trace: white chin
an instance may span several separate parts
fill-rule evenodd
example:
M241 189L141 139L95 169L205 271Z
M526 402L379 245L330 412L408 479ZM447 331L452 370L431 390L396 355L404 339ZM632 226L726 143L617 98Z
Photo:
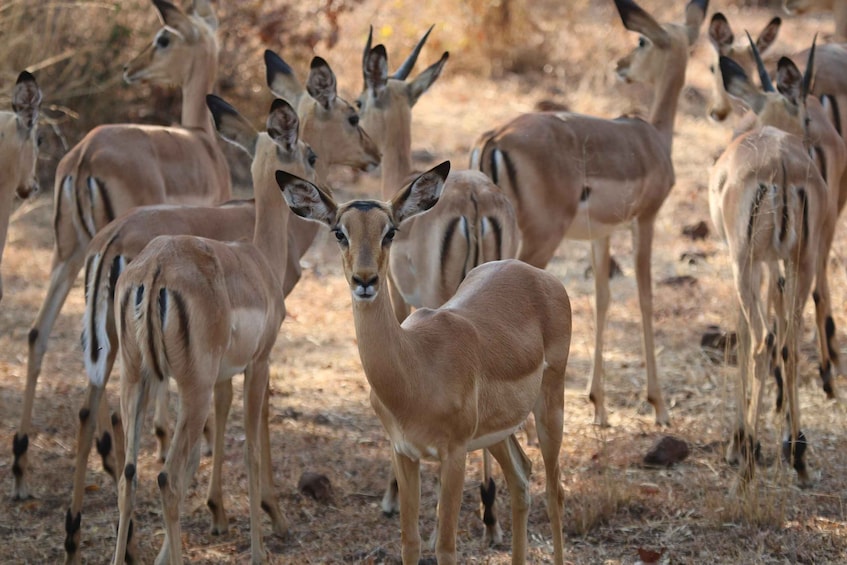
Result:
M352 292L352 296L354 300L361 302L371 302L375 299L377 295L377 291L365 291L361 289L357 289Z

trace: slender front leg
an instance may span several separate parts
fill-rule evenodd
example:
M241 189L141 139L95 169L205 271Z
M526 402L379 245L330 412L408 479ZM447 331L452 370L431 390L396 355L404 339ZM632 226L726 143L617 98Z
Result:
M261 507L268 515L272 523L272 527L275 534L280 537L285 536L288 530L287 521L280 512L274 485L269 426L269 400L270 390L268 384L265 388L265 393L262 408L260 445L261 449Z
M485 531L483 541L486 546L503 543L503 536L502 529L497 519L495 510L496 496L496 484L493 479L491 464L491 455L487 449L483 449L483 481L480 487L482 519L485 527Z
M393 459L400 502L401 539L402 549L402 562L406 565L417 565L420 559L421 551L421 538L419 530L420 480L420 462L407 457L392 450Z
M436 543L436 557L439 565L452 565L457 563L456 541L459 513L461 505L466 463L467 451L464 445L451 450L441 461L440 478L440 495L438 501L437 515L438 525L438 535Z
M169 410L168 406L169 394L169 384L167 381L161 382L154 382L154 397L155 401L153 422L154 424L154 433L157 439L158 447L157 456L159 463L164 463L169 447Z
M512 512L512 564L519 565L526 562L527 542L527 525L531 499L529 489L529 478L531 470L531 463L519 445L513 434L503 441L489 447L491 453L500 464L502 470L509 489Z
M668 426L670 421L661 390L658 382L654 340L651 263L651 256L655 217L639 218L633 226L633 243L635 250L635 265L636 277L642 321L642 342L647 373L647 400L653 405L656 416L656 424L663 426Z
M267 560L262 543L261 504L261 495L260 476L262 471L261 450L261 443L263 408L265 402L269 376L269 368L267 359L252 362L247 368L245 374L244 409L248 475L248 491L250 514L251 561L253 565L265 564Z
M589 387L589 398L594 406L595 412L594 425L608 426L608 420L605 407L604 388L603 343L603 337L610 298L609 283L610 257L609 246L611 240L607 237L591 241L592 255L592 261L595 284L595 328L593 372Z

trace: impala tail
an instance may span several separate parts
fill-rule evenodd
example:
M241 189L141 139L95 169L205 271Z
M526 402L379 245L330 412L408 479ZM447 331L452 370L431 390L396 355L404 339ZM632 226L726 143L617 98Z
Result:
M85 266L85 304L83 316L83 325L81 338L85 368L90 382L95 386L104 387L108 375L109 365L107 361L114 348L112 341L114 334L112 325L114 318L112 314L116 282L127 263L126 258L120 255L111 256L108 244L103 252L89 256Z

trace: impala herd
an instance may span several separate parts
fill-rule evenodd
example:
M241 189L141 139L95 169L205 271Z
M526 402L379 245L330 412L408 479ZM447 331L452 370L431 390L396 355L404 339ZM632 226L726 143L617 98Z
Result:
M511 497L513 563L526 560L530 461L515 435L532 413L545 472L546 499L555 563L564 563L563 492L560 480L565 378L572 329L570 301L561 280L544 270L564 239L591 241L595 288L594 360L589 392L596 425L608 426L604 395L603 340L610 298L610 236L623 225L632 231L648 398L660 426L671 424L655 362L651 259L656 217L675 182L672 149L676 114L691 49L707 16L708 0L690 0L681 23L659 23L632 0L614 0L624 27L640 35L637 47L616 64L620 79L649 85L653 102L647 117L608 119L561 111L525 113L479 136L467 171L445 162L421 173L412 170L412 108L442 74L448 53L410 79L431 27L392 75L384 45L373 45L370 33L362 57L364 87L354 106L338 96L335 75L325 59L313 58L305 85L277 53L265 51L267 85L275 97L261 133L214 92L218 57L217 18L208 0L195 0L186 12L165 0L152 0L163 24L150 45L124 68L125 80L180 84L183 110L179 126L103 125L92 130L61 159L55 175L53 228L55 244L48 291L29 334L27 378L20 424L13 440L13 499L30 497L29 437L36 385L51 330L81 268L85 270L82 351L90 388L79 414L73 492L66 516L66 562L81 563L82 507L88 456L93 444L118 487L119 522L113 563L136 559L133 515L140 439L149 397L155 400L154 425L162 468L158 476L165 535L156 563L182 563L181 504L198 464L204 435L214 457L208 495L212 534L228 530L222 490L223 437L233 395L232 377L243 372L251 563L266 563L260 509L269 515L275 535L284 535L288 523L274 495L268 398L269 360L286 312L284 300L301 278L300 260L324 223L336 239L350 292L357 343L374 410L390 439L392 464L382 510L400 514L403 563L418 563L423 548L418 526L421 458L440 462L435 554L439 563L455 563L457 530L468 450L484 449L483 499L486 542L500 542L489 454L500 463ZM798 403L798 341L808 295L814 297L821 382L827 396L835 396L833 378L847 370L841 363L826 266L839 214L847 201L847 44L847 1L784 1L789 13L823 8L835 13L834 39L778 61L773 79L762 59L783 23L773 18L756 39L736 37L723 13L713 13L707 31L714 52L711 118L724 121L734 109L746 108L732 139L709 173L709 206L713 224L729 252L738 305L739 370L735 428L728 440L727 461L741 465L739 485L751 484L759 451L757 432L764 383L773 374L785 423L781 452L803 486L811 483ZM33 75L23 71L13 89L12 112L0 112L0 192L0 254L15 193L24 199L36 189L37 123L42 94ZM338 202L326 182L330 165L381 171L381 199ZM230 172L217 136L250 155L254 200L231 200ZM102 397L113 366L120 357L120 412L111 414ZM169 438L168 380L176 382L178 414Z

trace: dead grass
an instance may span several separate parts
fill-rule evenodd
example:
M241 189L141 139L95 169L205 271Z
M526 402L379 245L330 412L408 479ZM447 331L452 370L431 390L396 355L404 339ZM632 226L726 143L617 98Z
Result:
M591 371L593 282L584 275L590 262L586 243L564 242L549 268L565 282L572 299L574 324L561 461L566 498L566 559L572 563L637 563L643 550L662 552L659 563L837 563L847 561L847 447L845 402L824 400L812 361L804 361L800 396L814 485L805 491L794 487L792 473L778 462L780 421L772 416L773 390L766 389L767 415L762 424L762 449L769 464L759 469L755 486L741 500L733 490L737 471L722 460L733 414L735 368L711 362L699 349L700 336L710 324L731 328L736 315L726 251L713 235L696 243L680 235L683 227L709 218L705 190L709 165L729 137L729 128L706 121L702 98L709 85L710 49L702 36L694 50L677 125L673 156L678 180L657 221L653 269L654 281L689 275L697 282L682 286L654 285L657 361L676 436L689 442L691 455L671 469L643 468L642 456L666 430L655 429L651 407L644 401L640 330L629 234L615 234L611 248L625 275L612 281L613 302L606 334L606 390L611 428L597 430L584 391ZM272 367L271 423L274 474L280 503L292 526L285 540L265 535L272 563L399 563L398 519L382 517L378 505L386 477L388 444L367 400L368 388L358 359L348 297L333 241L323 236L307 256L309 267L290 299ZM341 32L333 49L317 48L336 69L342 91L357 94L360 83L359 61L368 23L374 23L396 64L431 20L438 23L419 63L421 69L449 47L452 57L442 78L414 109L414 147L465 164L468 147L479 133L544 99L557 99L577 111L613 116L644 105L643 90L615 84L608 71L637 39L623 30L610 2L541 3L535 24L544 36L548 69L525 76L505 74L498 81L458 72L464 55L451 3L428 4L409 17L409 3L370 0L339 16ZM83 302L78 282L54 328L38 388L30 454L36 499L0 504L0 539L6 541L1 563L56 563L63 559L64 513L70 494L76 413L83 399L84 377L77 341ZM18 422L26 369L26 335L46 290L52 242L50 196L46 194L16 209L2 271L6 291L0 312L0 445L8 448ZM204 492L211 461L204 459L186 499L183 520L185 555L194 563L244 563L249 555L239 380L226 442L225 478L230 534L210 537ZM92 456L83 516L83 554L86 563L108 563L113 550L116 517L115 488ZM503 547L481 548L482 525L476 513L480 460L471 454L459 530L459 558L462 563L509 563L509 533ZM162 540L152 433L142 448L137 508L142 562L151 562ZM551 553L541 473L534 473L530 522L530 561L544 564ZM227 65L223 74L253 93L256 116L267 107L260 58ZM846 233L841 225L830 262L834 304L847 304ZM333 483L334 500L322 505L296 492L297 479L305 471L325 473ZM787 48L802 48L815 29L831 29L831 21L815 18L785 21L782 40ZM377 178L338 172L335 178L341 195L376 194ZM432 469L424 478L422 528L425 537L433 527L435 500ZM767 10L726 6L726 10L756 30L772 15ZM681 4L643 0L643 6L675 20L681 16ZM511 523L503 480L498 480L500 516L506 533ZM11 488L11 452L0 457L0 474ZM814 354L810 311L803 348ZM847 327L843 305L834 312L839 328ZM536 470L542 467L538 451L526 448ZM692 250L704 256L692 263L679 258ZM111 407L118 407L114 384L107 395ZM284 37L273 47L286 54Z

